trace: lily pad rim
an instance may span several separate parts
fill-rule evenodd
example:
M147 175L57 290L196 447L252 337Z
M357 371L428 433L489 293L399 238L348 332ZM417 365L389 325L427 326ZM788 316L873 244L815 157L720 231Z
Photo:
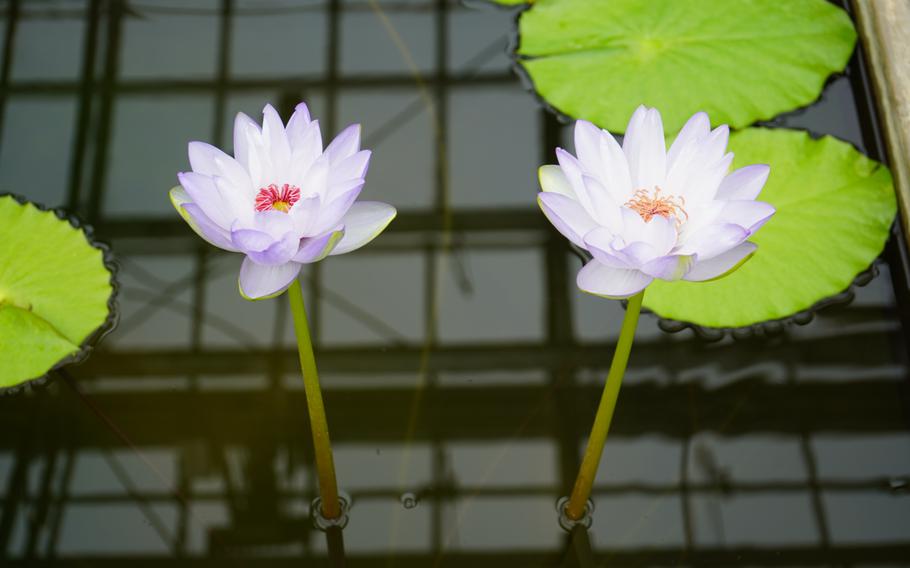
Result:
M521 11L531 6L534 0L521 0L512 4L505 3L494 0L459 0L459 3L463 6L470 9L474 9L482 7L492 7L501 11Z
M523 5L514 6L498 4L490 0L477 0L515 11L512 27L509 33L508 55L512 61L512 68L520 80L522 85L533 97L539 106L556 117L559 123L563 125L571 124L579 119L563 111L545 99L537 88L531 75L522 62L537 58L519 54L521 38L520 27L520 18L524 12L534 8L534 4L529 2ZM730 127L731 132L742 130L754 127L775 127L774 121L782 117L798 115L807 111L822 102L829 88L834 81L845 77L850 79L852 61L857 55L861 42L858 38L850 57L845 67L842 71L831 73L827 76L819 94L815 99L801 106L777 114L773 116L759 118L751 123L735 129ZM604 129L615 136L622 136L626 133ZM856 23L853 15L847 13L855 27ZM711 122L711 127L715 128L724 123L717 123ZM605 128L596 122L588 121L600 128ZM813 132L809 131L813 138L821 137ZM664 134L672 137L678 133L674 132ZM845 9L838 4L833 4L838 8ZM864 83L867 78L863 77Z
M0 199L9 197L22 206L32 206L42 212L54 214L58 220L66 222L74 229L83 233L88 245L102 253L102 264L109 274L108 282L111 286L111 292L107 301L107 315L104 321L82 341L77 351L59 361L52 367L40 375L26 380L16 385L8 387L0 387L0 395L11 395L20 393L30 387L44 386L51 375L68 366L81 364L89 357L94 347L116 328L119 321L119 307L118 300L120 289L118 278L119 265L110 246L105 242L97 240L95 236L94 227L63 207L51 207L28 199L22 195L11 192L0 192Z

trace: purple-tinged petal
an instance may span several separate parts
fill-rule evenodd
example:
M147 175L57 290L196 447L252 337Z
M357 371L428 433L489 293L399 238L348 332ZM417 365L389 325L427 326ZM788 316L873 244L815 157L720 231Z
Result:
M588 293L612 299L618 299L627 298L636 294L645 288L654 279L638 270L630 269L619 269L606 266L595 259L587 263L577 274L576 283L581 290Z
M354 155L360 148L360 142L361 128L360 124L352 124L339 133L326 149L325 152L333 166Z
M248 173L244 167L232 157L215 147L204 142L195 141L188 143L188 155L193 172L213 177L216 176L228 179L237 186L251 186L252 184Z
M289 165L287 169L287 182L299 186L303 181L305 175L314 162L322 155L322 142L319 121L313 121L307 125L300 127L295 126L293 137L289 130L289 140L292 146L292 152Z
M338 255L353 251L365 245L381 233L395 217L397 213L396 209L390 205L379 202L357 202L352 205L341 221L344 226L345 232L342 238L329 254Z
M560 194L540 192L538 196L538 203L546 217L561 234L578 246L584 248L583 236L598 226L596 223L578 202Z
M366 177L367 172L371 155L371 150L363 150L355 153L339 162L332 162L329 177L329 182L332 183L354 179L361 179Z
M238 113L235 119L233 136L234 154L237 161L247 170L254 185L259 183L262 172L262 161L260 155L262 143L262 135L260 126L244 113Z
M541 188L544 192L560 194L577 201L575 192L566 176L558 165L543 165L538 170L538 177Z
M600 145L601 129L589 122L584 120L577 120L575 124L574 137L575 151L579 162L586 173L603 177L603 165L601 160Z
M308 196L319 195L324 201L328 190L328 183L330 171L329 165L329 161L324 155L320 155L312 164L301 179L298 185L304 195Z
M271 266L282 265L293 259L299 248L300 238L293 233L287 233L274 241L264 249L260 251L243 249L246 255L256 263L262 265ZM238 242L237 233L254 233L257 231L247 230L242 230L232 233L232 240L236 243Z
M628 161L631 180L634 188L651 190L664 185L666 174L666 145L660 113L656 109L643 107L638 108L629 123L623 143L623 151Z
M328 256L344 236L345 232L343 227L339 227L334 230L315 237L306 238L300 241L300 247L297 253L293 258L294 261L302 263L313 263L321 260Z
M258 264L248 257L242 262L239 278L239 289L242 296L249 300L259 300L274 297L285 291L297 277L302 265L295 262L289 262L275 266L266 266Z
M597 179L592 176L586 174L582 176L582 180L591 205L591 217L600 224L614 231L620 231L623 222L620 208L606 188Z
M760 227L772 217L776 211L774 207L767 203L749 200L733 200L724 202L724 206L717 218L717 222L722 223L732 223L740 226L746 229L750 235L757 231Z
M318 217L321 206L322 200L319 195L314 195L300 200L289 210L288 215L293 224L294 230L298 235L305 235L310 233L310 229L313 225Z
M591 216L593 208L583 181L584 170L581 164L573 155L561 148L556 148L555 152L559 163L559 166L569 182L576 196L577 201Z
M758 247L752 242L744 242L735 247L710 259L697 261L684 277L685 280L694 281L705 281L720 278L736 270L752 256Z
M222 198L213 178L193 172L178 173L178 180L192 201L199 206L206 216L223 229L229 229L235 218L232 208Z
M698 142L707 137L710 132L710 121L708 115L703 112L698 112L691 117L682 128L668 151L667 160L667 165L668 171L673 171L677 159L682 151L687 148L694 148Z
M237 230L250 229L262 232L271 236L272 240L277 240L284 236L285 234L294 230L294 224L288 213L275 210L270 210L257 213L247 220L238 219L231 227L232 232Z
M628 258L621 252L615 250L613 244L615 237L609 230L603 227L598 227L587 233L584 237L585 248L601 263L613 268L624 269L635 268Z
M219 248L233 252L237 251L230 241L227 231L219 227L206 216L198 206L192 202L189 196L182 187L178 186L170 190L169 195L172 204L180 216L184 219L194 232L206 241Z
M710 259L731 249L743 242L749 236L749 232L744 228L734 224L717 224L706 227L691 235L685 243L678 250L678 254L696 254L699 261Z
M286 125L286 133L292 154L298 150L305 141L304 137L313 122L306 104L302 102L296 105L294 112ZM321 139L319 152L321 152Z
M661 253L653 246L649 242L638 241L630 243L619 251L627 258L631 266L638 269L647 263L661 256Z
M304 236L313 236L318 235L330 230L338 224L356 200L362 190L363 181L356 183L342 193L320 208L318 216L312 226Z
M641 266L641 271L650 276L670 281L677 280L684 277L689 271L695 260L694 255L668 255L656 258L646 263Z
M723 179L717 192L716 198L724 200L753 200L757 198L765 184L770 174L770 166L763 164L753 164L735 170Z
M291 156L291 150L290 146L283 122L277 111L270 104L266 104L263 110L262 138L272 163L273 167L281 171L286 169Z
M613 136L607 132L603 132L600 138L600 152L603 163L603 183L615 202L619 204L625 203L632 197L634 190L629 170L629 165L621 146Z

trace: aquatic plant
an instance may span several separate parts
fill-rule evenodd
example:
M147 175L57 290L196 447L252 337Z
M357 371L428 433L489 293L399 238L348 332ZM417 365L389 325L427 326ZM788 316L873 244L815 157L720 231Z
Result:
M116 319L114 275L115 266L106 246L93 240L90 229L82 227L77 219L60 210L52 211L9 195L0 196L0 388L10 388L44 377L48 371L84 359L93 347L113 326Z
M726 125L711 130L708 116L701 112L691 117L667 151L660 112L641 105L631 117L621 146L610 134L585 121L577 121L575 131L576 157L561 149L556 150L559 166L542 166L539 171L542 192L538 194L538 204L559 233L594 256L577 274L577 285L585 292L614 299L629 298L626 314L583 461L564 513L574 522L582 518L601 457L632 344L645 290L654 279L702 281L720 278L738 268L756 252L756 245L746 240L774 215L774 207L755 200L768 177L768 165L751 165L727 174L734 155L726 152L728 133Z
M288 290L294 322L318 469L322 516L330 520L342 517L327 423L302 293L298 278L302 265L356 250L379 235L397 214L395 208L385 203L356 201L364 185L371 151L360 149L360 125L350 125L324 149L318 121L311 119L307 105L300 102L286 126L272 105L264 106L262 127L242 112L237 115L234 127L234 157L205 142L189 142L188 152L192 171L178 174L180 185L169 192L174 207L200 237L220 249L245 254L238 277L240 294L251 301L275 297Z

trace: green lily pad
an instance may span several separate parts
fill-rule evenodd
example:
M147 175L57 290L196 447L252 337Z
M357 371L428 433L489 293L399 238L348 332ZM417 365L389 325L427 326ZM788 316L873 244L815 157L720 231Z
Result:
M42 210L30 203L21 203L9 195L0 197L0 362L0 388L11 387L42 376L58 364L77 358L91 340L112 324L111 306L113 293L112 276L105 258L105 251L93 245L84 232L51 211Z
M812 139L806 132L778 129L750 128L731 135L730 148L735 154L734 167L756 163L770 163L771 175L758 199L775 205L777 212L750 240L758 245L757 253L741 267L727 276L711 282L668 282L656 280L645 292L644 305L661 317L717 328L735 328L788 317L808 309L818 302L843 291L876 259L883 249L896 213L896 201L890 173L886 167L864 156L850 145L831 137Z
M827 77L844 69L857 38L847 13L824 0L537 0L519 19L520 44L516 54L540 96L565 115L589 120L613 132L623 132L634 109L642 104L661 109L666 132L676 132L693 113L704 110L715 123L740 128L811 103L820 95Z

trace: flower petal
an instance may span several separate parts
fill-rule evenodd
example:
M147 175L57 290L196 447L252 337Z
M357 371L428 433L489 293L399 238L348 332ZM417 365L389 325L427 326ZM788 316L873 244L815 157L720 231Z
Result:
M262 138L266 151L269 155L272 167L272 174L275 180L285 179L291 156L291 150L284 124L279 114L269 103L263 109Z
M360 148L361 124L352 124L347 127L340 133L334 139L325 150L325 155L329 157L330 162L333 166L354 155Z
M371 155L371 150L362 150L338 162L331 162L331 167L328 179L330 185L335 183L342 182L352 179L362 179L366 177L367 172Z
M584 208L576 201L569 198L562 194L542 192L538 194L538 204L547 218L562 235L578 246L584 248L583 236L598 226Z
M305 175L313 164L322 154L322 142L319 121L313 121L304 127L294 125L295 130L293 135L289 130L289 140L292 146L292 152L289 165L286 174L288 183L299 186L303 181ZM288 129L292 128L289 123Z
M581 290L588 293L608 298L615 299L627 298L636 294L650 284L653 278L637 270L612 268L601 263L596 259L587 263L577 274L576 283Z
M191 201L200 207L207 217L217 225L226 230L230 228L235 218L232 208L229 204L225 202L212 177L192 172L180 172L177 179L188 195Z
M698 112L691 117L682 128L669 149L667 156L667 167L668 171L672 171L679 156L681 151L696 144L708 136L710 132L710 121L708 115L704 112Z
M684 277L685 280L694 281L704 281L716 279L725 276L737 269L751 257L757 249L757 245L750 242L744 242L725 252L707 260L699 260Z
M541 188L544 192L548 192L561 194L574 200L578 200L574 190L560 167L556 165L543 165L538 170L538 177Z
M740 226L744 228L751 234L756 231L773 216L776 210L773 206L767 203L749 200L732 200L724 202L724 206L717 218L717 222L724 223L732 223Z
M307 105L302 102L296 105L294 112L286 125L286 133L291 148L292 154L297 151L301 144L305 142L305 136L310 127L313 123ZM321 151L321 140L320 142L320 153Z
M574 137L575 151L579 162L585 172L595 175L599 177L603 177L603 164L601 160L600 147L601 129L586 120L577 120L575 124Z
M612 245L614 241L615 237L609 230L603 227L599 227L590 231L584 235L584 239L585 249L589 251L596 259L607 266L621 269L636 268L622 252L616 251Z
M394 218L397 213L395 208L385 203L364 201L353 204L341 221L345 230L344 236L330 253L330 255L340 255L358 249L372 240L382 232Z
M595 178L589 175L585 174L582 179L587 194L591 204L591 215L598 223L608 228L617 233L622 227L622 217L620 209L620 205L616 203L609 191Z
M262 133L259 125L244 113L238 113L235 119L233 136L234 154L236 159L248 172L253 185L258 187L261 183L264 167L262 153Z
M182 187L178 186L170 190L169 195L172 204L180 215L184 219L194 232L206 241L216 247L233 252L238 251L230 241L229 234L223 229L210 220L199 207L190 200L189 196Z
M320 208L318 215L311 227L304 236L315 236L326 232L338 225L342 218L356 200L362 190L364 184L361 179L359 182L351 183L342 193Z
M650 276L670 281L677 280L684 277L688 272L695 261L695 255L684 255L674 254L656 258L646 263L641 266L641 271Z
M623 143L623 151L628 161L631 180L634 188L652 190L656 187L664 185L667 170L666 165L666 145L660 113L656 109L640 106L633 115L628 125Z
M247 256L242 264L239 276L239 289L242 296L249 300L259 300L274 297L285 291L299 274L302 264L294 262L290 262L275 266L265 266L256 263Z
M319 261L328 256L337 245L343 237L345 233L343 227L338 227L336 230L328 232L318 236L303 239L300 243L300 247L297 253L293 258L294 261L302 263L311 263Z
M197 173L210 176L218 176L228 179L235 185L252 189L252 183L248 173L244 167L232 157L221 150L207 143L198 141L193 141L188 144L188 155L192 170Z
M770 172L770 166L763 164L753 164L738 169L726 176L721 183L716 195L716 199L731 200L752 200L756 199L768 179Z
M629 165L622 148L614 137L609 133L604 131L600 138L600 152L603 163L603 184L617 203L621 204L626 202L632 197L634 190L629 170Z
M710 225L694 233L678 250L678 254L697 254L700 261L715 257L729 250L743 242L749 235L748 231L737 224L720 224Z

